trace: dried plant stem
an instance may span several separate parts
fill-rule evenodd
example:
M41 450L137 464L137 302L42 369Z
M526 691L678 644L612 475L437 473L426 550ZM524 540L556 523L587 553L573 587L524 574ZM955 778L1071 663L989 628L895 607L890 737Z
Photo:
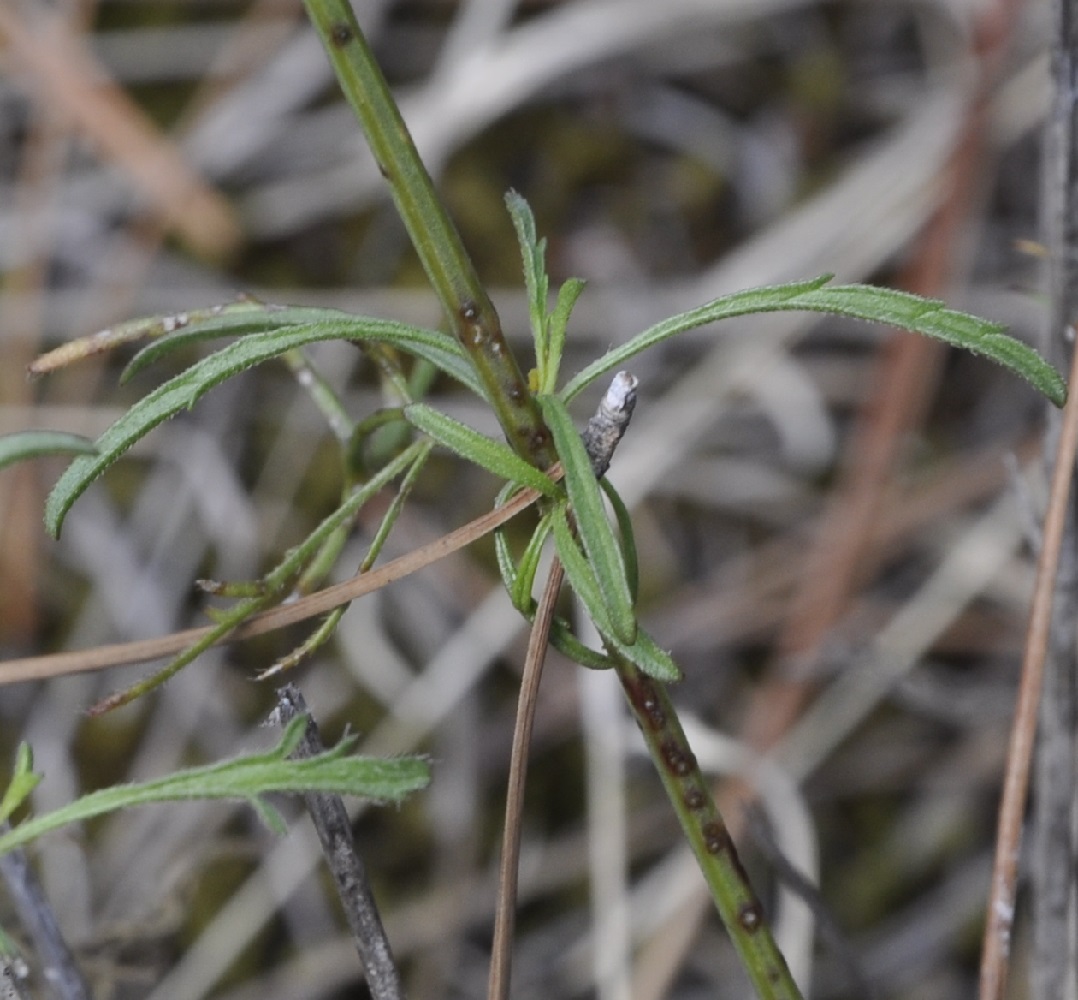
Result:
M23 925L32 938L43 967L43 972L58 1000L91 1000L92 994L63 936L54 912L23 850L16 849L0 855L0 872ZM7 822L0 824L0 833L10 831Z
M1049 633L1054 592L1078 444L1078 351L1074 353L1070 379L1070 398L1067 404L1057 452L1030 616L1014 721L1012 727L999 816L995 861L987 913L980 973L980 1000L1001 1000L1004 990L1014 912L1019 853L1023 815L1025 807Z
M494 930L488 986L488 1000L507 1000L509 995L512 945L515 917L524 790L530 743L539 686L557 600L564 577L562 566L555 556L539 603L530 636L519 694L511 754Z
M299 600L256 615L221 641L233 641L257 636L327 612L400 579L468 545L506 522L538 499L538 493L527 488L505 504L425 546L390 562L376 570L359 574L342 583L323 589ZM157 638L97 647L93 649L0 662L0 686L151 661L176 654L209 634L211 626L185 630ZM547 470L551 478L560 478L560 469Z
M364 969L372 1000L401 1000L403 992L399 974L366 873L365 867L355 848L348 812L340 795L327 793L307 793L304 798L340 899ZM306 729L293 757L306 758L317 756L325 750L316 725L298 688L288 683L278 691L278 711L284 725L298 716L307 715Z

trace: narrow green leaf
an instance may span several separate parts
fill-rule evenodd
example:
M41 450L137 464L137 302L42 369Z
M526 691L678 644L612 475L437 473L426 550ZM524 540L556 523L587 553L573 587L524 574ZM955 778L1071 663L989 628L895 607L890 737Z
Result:
M604 476L599 482L601 489L605 492L615 514L626 572L626 578L634 606L638 599L639 585L639 575L638 556L629 511L623 500L608 478Z
M569 525L566 510L559 507L554 513L552 521L556 550L571 586L584 605L598 630L605 637L613 637L613 628L608 609L592 567L582 552L575 534Z
M548 354L547 345L547 304L549 289L545 263L546 239L538 240L534 216L526 200L515 191L509 190L504 198L517 235L522 257L524 275L529 305L530 322L534 338L536 362L542 379Z
M284 837L287 833L287 824L278 810L260 796L249 796L246 801L261 821L275 836Z
M568 278L560 287L555 307L547 321L548 334L547 339L547 359L544 380L540 385L539 392L552 395L556 390L570 315L586 284L584 280L576 278Z
M614 635L619 641L632 644L636 634L636 619L621 550L607 516L601 493L585 447L563 402L555 396L544 395L537 397L545 421L551 432L564 469L564 482L575 517L583 548L594 571Z
M166 332L136 353L119 376L122 385L152 364L182 348L217 338L253 334L290 327L309 326L323 322L352 322L356 317L339 310L303 307L287 307L245 302L243 311L229 312L227 307L220 313L200 320L193 319ZM181 319L187 314L178 314Z
M0 836L0 855L55 829L124 808L158 802L195 799L230 799L248 801L272 792L329 792L383 801L398 800L429 783L429 769L425 761L417 757L385 759L348 755L355 738L344 738L332 749L309 758L291 759L288 755L295 746L297 729L301 734L307 720L301 716L291 721L281 742L269 751L178 772L143 783L119 785L94 792L48 814L26 820Z
M518 565L516 578L511 596L514 607L520 610L531 607L533 599L532 592L535 577L544 545L552 529L552 512L547 512L540 520L527 545Z
M680 679L681 673L669 654L660 648L645 630L638 626L634 643L623 643L614 635L607 608L594 573L581 552L570 526L564 509L558 508L553 519L554 536L558 555L571 586L580 598L604 640L624 657L651 676L663 681L672 682ZM551 642L573 659L589 667L604 669L615 664L611 661L585 646L574 636L552 631Z
M94 454L96 450L94 442L86 437L64 432L44 430L30 430L0 436L0 468L28 459L49 455L72 454L76 455Z
M550 642L557 650L574 662L590 669L612 669L615 665L614 661L604 654L590 648L580 641L573 633L568 623L561 618L555 617L550 631Z
M225 326L237 333L260 329L266 325L258 318L271 308L253 299L243 299L236 302L172 314L138 318L119 323L90 335L71 340L35 359L28 368L31 375L41 375L137 341L163 337L185 328L203 324Z
M829 286L830 276L809 281L750 289L724 296L700 307L662 321L603 356L577 374L559 395L568 402L589 384L642 351L680 333L722 319L754 313L776 311L803 311L824 312L890 325L922 333L986 356L1026 379L1057 406L1063 406L1067 393L1065 381L1036 351L1006 333L1001 325L950 309L941 302L893 290L860 285Z
M417 403L404 407L404 413L407 420L436 441L468 460L504 479L533 488L547 496L558 496L558 487L551 479L514 453L506 444L491 439L458 421L425 404Z
M675 682L681 679L682 673L668 652L660 648L647 631L641 627L638 629L636 642L628 646L614 641L614 645L619 653L648 675L664 682Z
M16 752L16 757L11 778L0 801L0 824L6 822L10 817L23 803L41 780L41 775L32 771L33 761L31 748L27 742L20 742Z
M239 372L274 358L287 351L315 342L334 339L371 340L391 344L425 357L451 374L460 374L465 385L481 393L481 389L459 348L447 335L388 321L358 320L287 328L249 335L230 344L196 363L137 402L96 440L97 455L76 458L61 477L47 499L45 507L46 528L58 538L66 512L81 493L130 447L151 430L183 409L191 407L204 393ZM451 358L453 363L448 367L442 364Z

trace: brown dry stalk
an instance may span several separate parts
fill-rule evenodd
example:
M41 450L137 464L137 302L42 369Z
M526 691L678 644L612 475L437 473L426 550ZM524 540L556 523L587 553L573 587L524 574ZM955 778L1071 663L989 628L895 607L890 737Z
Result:
M254 616L222 641L233 641L257 636L329 611L404 577L468 545L506 522L535 501L540 494L530 489L521 492L503 506L485 514L435 541L388 563L379 569L359 574L342 583L321 590L301 599ZM62 653L0 662L0 686L147 662L177 654L212 631L212 625L173 633L158 638L96 647L90 650ZM560 470L551 470L548 474L555 478L560 475Z
M516 907L524 789L536 702L556 606L564 575L562 566L555 556L539 603L529 640L519 694L507 786L507 798L488 988L488 1000L507 1000L509 995L512 949Z

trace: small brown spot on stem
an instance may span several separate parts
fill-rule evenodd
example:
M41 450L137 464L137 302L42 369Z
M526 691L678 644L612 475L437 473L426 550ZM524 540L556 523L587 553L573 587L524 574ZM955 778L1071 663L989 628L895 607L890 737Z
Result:
M459 312L461 318L467 322L473 322L479 318L479 309L477 304L471 300L466 300L461 304Z
M762 924L763 920L761 910L759 904L754 901L743 903L739 908L738 913L738 920L743 929L749 932L755 932Z
M690 788L685 794L684 799L685 805L691 810L697 810L703 807L705 803L705 797L701 790L697 788Z
M695 760L690 750L680 747L677 742L671 739L663 742L660 746L660 752L669 770L678 777L684 777L694 770Z
M728 850L731 845L729 834L722 825L716 822L708 822L702 828L702 833L706 850L711 854L716 855L723 853Z
M336 23L331 27L330 36L333 44L342 47L352 41L354 34L351 25L346 22L341 21Z

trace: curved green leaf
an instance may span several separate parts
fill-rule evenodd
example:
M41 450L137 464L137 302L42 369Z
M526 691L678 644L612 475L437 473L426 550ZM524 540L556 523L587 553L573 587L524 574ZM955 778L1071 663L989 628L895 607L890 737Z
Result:
M429 783L429 766L417 756L387 759L349 755L356 738L347 736L331 749L310 757L293 759L288 756L297 747L307 720L303 715L291 721L278 745L267 752L188 769L142 783L112 786L86 795L50 813L29 819L0 835L0 855L63 826L125 808L157 802L197 799L231 799L251 801L270 792L326 792L380 800L398 800Z
M618 527L628 586L634 605L638 598L639 584L639 570L638 557L630 514L623 500L608 478L604 476L599 482L600 488L605 492L613 510Z
M137 402L106 430L96 441L97 455L75 458L45 501L45 526L54 537L58 537L66 514L77 497L125 451L151 430L183 409L191 407L205 392L241 371L272 359L289 350L315 342L334 339L369 340L388 343L424 357L448 371L444 364L448 358L458 363L466 385L482 393L459 347L444 334L383 320L368 319L329 322L252 334L238 340L196 363Z
M660 648L645 630L637 626L635 642L623 644L613 633L608 610L591 567L581 552L571 528L564 507L554 511L553 525L556 548L570 584L581 600L606 643L624 657L650 676L665 682L672 682L681 679L681 672L668 653ZM551 642L573 659L588 667L607 668L612 662L582 644L572 635L559 634L556 639L552 631Z
M596 627L602 635L608 637L613 635L613 628L608 609L593 569L581 551L577 538L569 524L566 509L560 508L554 511L552 525L557 553L570 584L584 605Z
M217 312L205 310L200 314L179 314L169 318L176 325L136 353L119 376L122 385L149 366L167 355L190 345L217 338L251 334L289 327L305 326L327 321L346 322L355 320L354 316L339 310L320 308L279 306L246 301L223 307Z
M1068 393L1062 376L1033 349L1006 333L1003 326L946 307L942 302L894 290L860 285L829 285L829 275L809 281L750 289L724 296L698 308L664 320L579 371L558 396L568 402L586 386L640 352L675 335L718 320L755 313L774 311L806 311L823 312L895 326L935 337L950 344L986 356L1024 378L1056 405L1062 407Z
M80 455L95 454L96 447L93 441L83 436L64 432L44 430L29 430L0 436L0 468L28 459L49 455L68 454Z
M596 578L607 613L611 630L607 633L624 643L633 643L636 635L636 619L621 550L607 516L601 493L586 449L563 402L555 396L541 395L537 397L545 421L551 432L564 469L564 482L575 517L582 544Z
M505 202L515 228L521 252L537 366L542 370L546 360L547 306L549 287L545 264L546 240L538 238L533 214L526 200L513 189L505 194Z
M533 585L544 545L552 529L552 512L548 511L540 520L527 545L519 563L511 594L513 605L519 610L529 609L533 602L532 593Z
M414 426L457 454L502 478L534 489L547 496L557 496L560 490L550 478L514 453L506 444L489 438L470 427L425 404L417 403L403 407L404 417Z

